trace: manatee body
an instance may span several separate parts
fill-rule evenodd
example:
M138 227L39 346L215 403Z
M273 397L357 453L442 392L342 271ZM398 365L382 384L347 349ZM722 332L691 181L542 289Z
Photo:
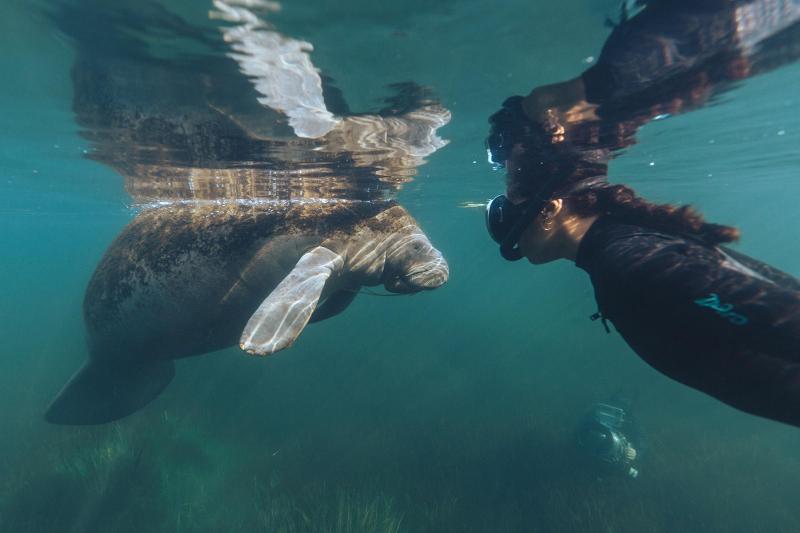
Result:
M143 407L163 390L175 374L172 359L202 354L237 344L251 355L269 355L291 345L308 322L322 320L345 310L360 287L383 284L389 292L408 293L437 288L447 281L449 267L405 209L392 202L333 202L325 203L262 205L248 204L174 205L146 210L134 219L110 246L89 283L84 300L84 315L88 336L89 359L52 402L45 415L49 422L65 424L96 424L118 419Z

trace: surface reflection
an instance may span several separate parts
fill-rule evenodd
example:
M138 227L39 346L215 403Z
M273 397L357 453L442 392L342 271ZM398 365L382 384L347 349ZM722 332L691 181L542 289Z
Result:
M339 91L310 64L307 44L262 28L268 24L244 6L235 6L237 15L259 21L248 26L197 29L165 14L159 5L119 5L113 10L88 3L57 17L57 22L74 40L79 52L73 71L75 91L74 108L84 136L92 141L92 157L117 169L125 178L126 188L136 203L180 199L230 199L255 198L285 200L333 198L367 200L382 199L413 177L427 156L447 144L435 131L450 121L450 113L435 100L428 89L409 82L394 84L383 108L374 113L352 114ZM232 30L247 28L248 46L242 51L241 42L230 38ZM87 31L86 24L100 29L100 35ZM224 18L212 11L212 19L233 18L228 12ZM217 7L230 5L217 0ZM272 39L255 39L266 34Z
M308 323L329 318L345 310L362 287L383 285L391 293L406 294L435 289L448 281L448 264L407 211L389 197L413 176L426 157L447 143L435 134L451 117L426 89L413 83L396 84L384 108L374 113L350 114L342 97L310 62L311 45L280 34L262 17L280 6L259 0L215 1L208 18L220 27L193 26L154 3L121 4L112 9L90 2L67 6L54 19L75 44L78 53L73 70L75 112L84 136L91 141L91 158L115 168L125 179L125 188L141 211L109 247L89 283L84 300L84 317L88 331L89 360L72 378L47 410L48 421L66 424L96 424L118 419L143 407L163 390L175 374L172 359L200 354L237 344L251 355L270 355L293 344Z
M493 131L488 140L492 160L501 166L509 158L516 139L524 137L529 155L536 151L535 157L520 158L520 165L509 168L509 195L528 195L531 191L525 186L531 176L559 176L558 180L579 180L607 174L608 162L616 153L636 142L635 135L640 127L649 122L696 109L714 102L717 97L746 78L767 72L800 58L800 6L796 1L780 0L741 1L714 0L673 2L657 0L637 3L647 5L638 12L631 12L625 7L595 64L574 79L535 88L526 96L512 96L491 119Z

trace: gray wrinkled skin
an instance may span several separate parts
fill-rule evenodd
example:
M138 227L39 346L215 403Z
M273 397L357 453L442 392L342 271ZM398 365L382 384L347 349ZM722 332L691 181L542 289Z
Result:
M406 293L435 289L446 282L449 273L446 261L403 208L390 202L381 207L346 203L322 205L303 205L254 211L252 206L229 208L168 207L145 211L120 234L101 261L87 289L84 307L91 357L133 359L148 357L171 359L203 353L235 345L248 318L308 250L321 245L340 255L345 263L341 274L327 284L322 299L339 290L357 290L361 287L383 285L391 292Z

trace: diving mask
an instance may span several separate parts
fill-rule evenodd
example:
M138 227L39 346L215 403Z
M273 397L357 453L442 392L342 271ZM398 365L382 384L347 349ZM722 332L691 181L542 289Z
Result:
M501 255L507 260L514 261L521 259L523 255L519 248L518 244L522 234L530 222L536 217L543 207L541 201L529 200L519 204L514 204L504 195L499 195L486 204L486 224L488 232L494 241L500 244Z

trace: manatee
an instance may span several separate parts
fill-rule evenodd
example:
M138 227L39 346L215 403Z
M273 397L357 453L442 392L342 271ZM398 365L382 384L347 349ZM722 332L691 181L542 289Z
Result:
M50 405L45 416L52 423L87 424L110 422L141 409L166 387L174 375L174 360L237 345L251 355L270 355L291 345L307 324L335 316L347 308L361 287L382 285L395 293L411 293L436 288L448 279L448 265L407 212L389 198L416 175L419 164L447 143L435 133L450 120L450 114L427 89L412 82L392 86L392 95L379 110L353 114L334 82L310 63L309 44L279 33L264 17L263 3L215 0L212 18L225 20L218 29L195 25L161 7L128 0L115 1L113 9L93 0L61 6L53 20L77 47L72 71L73 107L81 135L92 144L86 156L119 172L133 204L143 209L111 244L87 287L84 303L89 358ZM187 44L198 54L185 54Z
M99 424L119 419L145 406L167 386L174 374L174 359L198 355L238 344L245 353L264 357L291 346L308 323L330 318L343 311L353 300L360 288L381 285L393 293L413 293L436 288L448 281L448 264L405 209L392 201L372 202L333 202L274 204L240 203L180 204L148 209L139 214L112 243L95 270L86 291L83 309L87 333L89 358L52 402L44 416L50 422L60 424Z

